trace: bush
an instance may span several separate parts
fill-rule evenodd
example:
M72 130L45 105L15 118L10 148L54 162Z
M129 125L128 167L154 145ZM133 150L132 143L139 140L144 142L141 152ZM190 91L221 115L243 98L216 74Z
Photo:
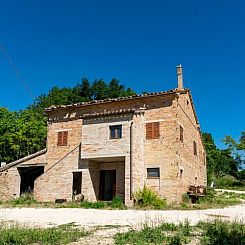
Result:
M111 207L114 208L119 208L120 209L125 208L125 206L121 197L116 196L116 198L115 196L110 204Z
M153 207L157 209L161 209L166 207L166 201L165 199L161 199L156 193L149 188L145 186L144 186L143 190L140 190L135 193L134 196L135 201L136 205L138 205L144 207Z
M32 192L28 192L21 194L22 195L18 198L14 199L11 200L11 204L14 206L19 205L28 205L28 206L33 204L37 204L38 202L34 199L33 194Z
M218 188L220 188L233 187L238 186L242 186L245 184L242 181L238 180L233 176L229 175L225 175L225 176L218 178L215 180L215 186Z
M191 199L189 195L187 193L183 193L185 194L182 194L182 199L181 197L182 203L191 203Z
M225 222L220 220L216 220L212 223L201 223L201 227L203 230L203 232L201 240L201 244L204 245L245 245L245 227L243 224L236 222Z
M80 203L80 207L85 208L91 208L98 209L103 208L107 205L103 202L98 201L96 202L91 202L89 201L85 200Z

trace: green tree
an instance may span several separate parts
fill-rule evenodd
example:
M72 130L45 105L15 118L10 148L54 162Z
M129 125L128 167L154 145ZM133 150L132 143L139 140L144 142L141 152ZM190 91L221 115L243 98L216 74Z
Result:
M245 181L245 131L242 131L239 139L238 142L234 140L231 136L225 136L225 138L223 140L224 142L227 146L229 150L232 154L238 163L239 171L237 172L237 176L239 180Z
M230 150L228 149L221 150L217 148L215 144L211 134L209 133L203 133L202 138L203 138L203 142L206 150L207 158L207 166L208 182L210 183L213 179L218 178L225 175L231 175L236 177L237 175L238 167L239 163L233 156Z

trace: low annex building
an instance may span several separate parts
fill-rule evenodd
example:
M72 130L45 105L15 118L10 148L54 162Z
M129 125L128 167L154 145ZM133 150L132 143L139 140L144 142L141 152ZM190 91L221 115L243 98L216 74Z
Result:
M38 201L54 201L58 199L65 199L70 202L76 194L83 194L85 198L91 201L102 200L111 200L116 196L120 196L128 206L133 204L133 194L145 185L151 188L169 202L178 202L187 190L189 185L206 185L206 158L201 136L200 127L195 110L190 90L183 88L182 68L180 64L177 68L178 88L169 91L112 99L101 100L47 108L46 112L49 118L48 123L47 148L41 151L1 167L0 172L0 199L8 200L17 197L22 193L31 190Z

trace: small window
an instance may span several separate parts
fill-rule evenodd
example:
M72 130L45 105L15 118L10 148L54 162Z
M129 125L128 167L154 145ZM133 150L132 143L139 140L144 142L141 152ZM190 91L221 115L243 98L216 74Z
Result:
M147 168L147 178L159 178L160 176L160 169L158 168Z
M183 128L180 124L180 140L183 144L184 137L183 139L184 136L183 135Z
M58 132L58 135L57 146L67 146L68 135L68 131L60 131L62 132Z
M180 169L180 179L184 178L183 177L183 174L184 170L182 169Z
M159 138L160 134L160 129L159 131L160 123L158 122L155 122L151 123L146 123L146 139L155 139Z
M109 129L110 127L110 139L117 139L122 138L122 125L118 125L114 126L110 126Z
M193 143L194 156L195 155L197 155L197 145L195 140Z

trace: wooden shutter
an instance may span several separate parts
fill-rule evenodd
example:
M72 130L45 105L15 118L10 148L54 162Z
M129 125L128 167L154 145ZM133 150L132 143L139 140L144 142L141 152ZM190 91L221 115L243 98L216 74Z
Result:
M62 132L58 132L57 146L65 146L67 145L68 137L68 131L60 131Z
M160 123L158 122L154 122L153 125L153 137L154 139L159 138L160 135L159 128Z
M67 145L68 137L68 131L63 131L63 143L62 141L63 144L61 145L66 146Z
M180 126L180 141L183 142L183 128L184 127Z
M160 134L159 128L160 124L159 122L154 122L152 123L146 123L146 139L154 139L159 138Z
M194 154L195 155L197 155L197 145L195 141L193 142Z
M62 132L58 132L58 135L57 146L61 146L62 144Z
M152 139L153 137L153 124L151 123L146 123L146 139Z

